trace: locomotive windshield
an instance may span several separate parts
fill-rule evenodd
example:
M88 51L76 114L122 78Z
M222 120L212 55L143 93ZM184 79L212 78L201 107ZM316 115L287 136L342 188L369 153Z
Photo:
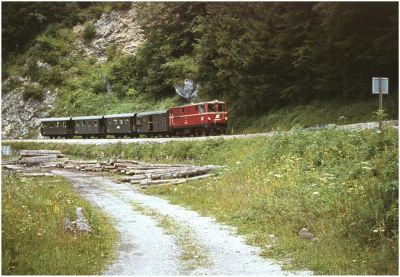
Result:
M217 104L208 104L208 112L216 112L217 110Z

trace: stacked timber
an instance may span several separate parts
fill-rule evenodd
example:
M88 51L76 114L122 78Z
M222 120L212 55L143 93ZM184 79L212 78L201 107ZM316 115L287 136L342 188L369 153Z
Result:
M53 162L54 162L59 158L61 158L66 157L58 150L20 150L20 155L19 162L20 164L31 165L38 165L42 163Z
M95 172L109 172L116 174L125 175L118 179L122 182L128 182L132 184L137 184L142 187L146 187L150 185L173 184L179 184L191 180L205 178L209 177L218 173L218 169L223 167L213 165L201 166L174 164L155 164L145 163L133 160L118 159L102 160L72 160L68 159L58 150L21 150L19 159L17 160L19 165L32 166L38 166L45 170L53 168L62 168L72 170ZM14 169L15 165L11 161L7 165L8 169Z
M88 161L69 160L64 162L63 169L73 169L83 171L94 171L92 172L106 171L117 174L121 174L126 175L119 178L120 182L129 182L133 184L138 184L144 187L156 184L179 184L191 180L209 177L216 174L216 169L221 168L220 166L209 165L205 166L180 165L178 164L154 164L139 162L140 161L116 159L117 160L101 161L94 160Z

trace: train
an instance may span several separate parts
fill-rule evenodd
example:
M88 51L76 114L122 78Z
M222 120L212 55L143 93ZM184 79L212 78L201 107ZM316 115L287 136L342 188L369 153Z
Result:
M226 132L228 120L228 112L226 102L216 100L207 102L195 103L174 107L165 110L119 114L88 116L45 118L40 119L40 131L42 136L52 139L63 138L104 138L108 137L123 138L136 138L140 136L151 137L165 136L166 137L199 136L220 135Z

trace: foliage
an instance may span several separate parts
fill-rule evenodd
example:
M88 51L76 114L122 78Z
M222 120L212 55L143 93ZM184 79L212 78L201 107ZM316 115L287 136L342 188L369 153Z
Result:
M90 204L79 197L65 180L59 177L22 178L15 176L8 176L3 174L2 181L2 274L10 275L82 275L99 274L113 257L113 249L116 238L116 233L108 219L97 208L93 208ZM76 207L83 207L86 217L92 226L93 232L91 236L79 236L75 237L71 234L64 233L63 221L65 217L74 218Z
M15 150L23 148L58 149L65 153L90 159L99 156L162 162L179 162L199 164L218 164L226 166L223 175L206 180L200 180L181 185L148 189L147 192L166 197L175 203L184 205L237 227L240 233L247 235L249 242L262 247L264 256L290 260L289 266L297 268L308 268L319 274L398 274L398 134L394 128L385 130L382 147L381 135L374 130L358 132L328 130L311 132L299 131L291 134L279 133L273 137L262 137L250 139L215 139L198 142L175 142L141 145L132 144L107 146L33 143L27 144L16 143L10 144ZM318 238L317 242L304 241L297 236L298 231L306 225ZM270 233L277 237L277 241L271 239Z
M94 25L92 22L86 22L84 25L83 34L83 38L86 42L90 41L94 38L96 33Z
M38 100L40 100L43 98L44 92L45 92L43 87L38 83L29 83L29 84L25 86L23 92L23 96L24 100L31 98Z
M251 116L247 116L242 114L230 113L229 120L230 120L228 131L234 133L251 133L277 129L284 130L290 130L295 126L308 127L326 124L335 124L340 125L364 122L378 121L373 112L377 110L378 102L377 97L376 99L362 100L356 102L342 103L341 99L317 100L311 101L307 104L294 104L283 107L278 107L271 109L268 113ZM398 107L395 95L389 95L385 101L385 108L388 114L387 119L392 119L397 118L398 111Z
M398 52L397 29L398 16L396 3L317 3L272 2L255 3L137 2L133 3L38 3L5 3L3 12L8 11L4 18L3 35L9 45L4 48L6 61L3 65L3 77L14 76L26 77L48 89L56 87L60 90L53 116L66 115L69 110L74 114L106 113L110 110L128 112L151 109L155 103L162 103L153 107L182 104L184 100L176 96L174 85L180 84L186 79L194 80L200 86L199 99L204 100L218 99L227 101L229 106L230 129L238 132L268 130L278 127L289 129L296 124L304 126L332 122L344 117L339 123L351 123L370 119L372 104L376 97L370 94L370 76L386 76L390 78L390 93L385 108L392 119L397 118L398 93L393 93L398 90L397 57ZM78 38L70 27L77 23L83 23L89 39L94 34L93 21L106 11L130 8L132 5L138 11L136 21L142 27L145 40L138 48L135 56L125 55L117 45L111 45L106 49L107 61L98 63L95 57L83 57L75 42ZM3 83L5 90L13 90L22 84L12 81ZM28 31L20 21L23 16L32 26L32 33L24 37ZM11 43L25 46L11 48ZM301 114L304 107L308 112Z

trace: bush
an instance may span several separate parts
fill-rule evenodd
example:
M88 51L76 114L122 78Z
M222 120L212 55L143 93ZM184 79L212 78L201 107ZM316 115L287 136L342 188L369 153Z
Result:
M87 42L91 41L95 36L96 32L94 25L92 22L88 22L84 24L83 36L83 40L84 38L85 42Z
M42 86L38 83L31 83L27 85L26 85L23 91L23 99L26 100L30 99L31 98L38 100L40 100L43 98L44 90Z

